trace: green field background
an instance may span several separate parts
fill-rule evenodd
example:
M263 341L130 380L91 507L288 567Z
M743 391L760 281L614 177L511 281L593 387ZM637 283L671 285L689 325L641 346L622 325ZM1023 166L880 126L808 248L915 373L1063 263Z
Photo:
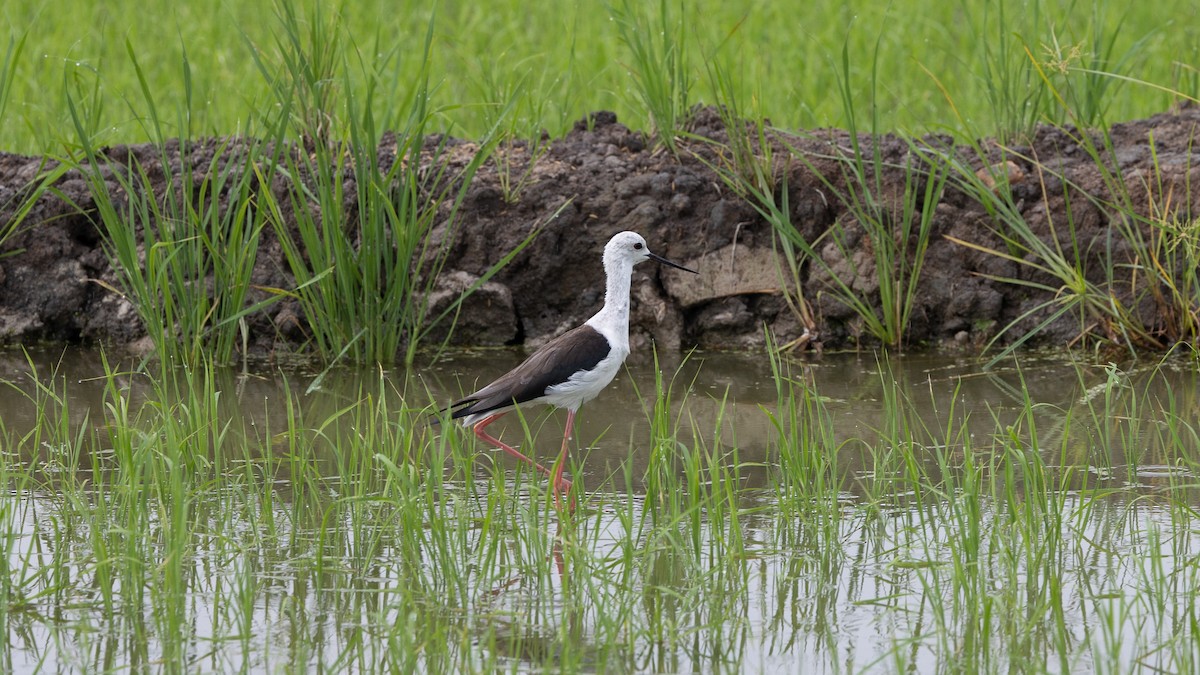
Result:
M704 0L699 2L633 5L654 21L664 6L685 45L690 102L715 102L708 66L718 63L731 77L740 111L790 129L847 125L847 110L837 93L840 81L847 82L860 114L874 104L880 130L992 135L1025 105L1019 95L1041 85L1034 61L1051 77L1084 79L1087 69L1107 72L1102 111L1107 123L1161 112L1182 96L1196 97L1200 48L1200 4L1192 0L1165 0L1153 3L1024 1L911 2L768 1L741 3ZM257 49L267 64L276 63L282 32L275 3L153 0L8 1L0 9L0 42L23 46L15 56L9 100L0 123L0 149L18 152L55 152L74 144L67 96L80 101L98 143L145 141L139 120L146 108L129 52L135 55L164 120L188 127L180 135L230 134L253 129L251 119L270 104L266 77L251 55ZM338 51L352 74L383 64L384 82L400 97L420 70L426 33L432 20L431 80L439 127L460 136L479 136L511 101L506 126L513 135L562 134L588 112L609 108L631 127L647 129L650 121L634 93L637 68L612 16L612 5L595 2L362 2L296 5L300 18L340 16ZM191 104L186 103L184 56L190 65ZM1052 122L1070 122L1069 117L1034 112ZM1007 87L1009 100L996 96L998 86Z

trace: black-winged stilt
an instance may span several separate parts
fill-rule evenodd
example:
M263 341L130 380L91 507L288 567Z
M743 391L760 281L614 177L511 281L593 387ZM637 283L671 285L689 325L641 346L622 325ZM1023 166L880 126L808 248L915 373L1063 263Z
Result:
M593 399L611 382L630 351L628 335L631 277L634 265L648 259L692 273L696 272L650 252L644 238L635 232L617 233L604 247L603 264L606 276L606 293L603 307L582 325L569 331L545 344L519 365L486 386L450 405L451 417L472 428L478 438L533 466L551 479L556 508L561 508L559 496L569 490L571 483L562 476L576 413L582 404ZM486 432L486 427L515 407L524 404L546 404L568 410L561 453L554 472Z

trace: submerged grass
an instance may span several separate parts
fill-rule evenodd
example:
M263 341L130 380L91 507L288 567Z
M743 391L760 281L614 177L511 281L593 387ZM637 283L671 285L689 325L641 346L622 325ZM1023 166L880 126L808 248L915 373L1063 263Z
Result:
M627 457L606 469L588 457L574 472L583 502L570 518L555 515L539 475L480 461L464 433L426 425L426 385L383 370L346 371L351 386L311 391L300 373L272 380L219 368L173 369L153 377L106 361L93 383L36 357L7 386L29 415L4 417L0 509L5 666L108 671L145 667L246 671L285 669L485 671L534 668L568 671L770 670L803 661L819 671L1121 672L1136 665L1181 673L1195 665L1198 640L1191 609L1200 594L1195 514L1200 433L1194 422L1196 375L1170 359L1151 369L1076 367L1080 384L1066 401L1039 402L1027 369L998 369L990 376L1011 382L1014 398L987 406L972 402L979 380L916 372L884 357L868 378L879 422L849 425L841 420L853 406L817 364L787 361L771 350L772 390L750 418L729 389L707 396L702 354L641 388L647 434L629 439ZM609 433L580 445L624 444Z

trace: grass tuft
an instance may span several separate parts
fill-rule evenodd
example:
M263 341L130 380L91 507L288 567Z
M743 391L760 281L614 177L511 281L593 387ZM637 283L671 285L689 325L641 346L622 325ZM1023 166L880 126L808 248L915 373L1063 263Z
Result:
M119 281L109 288L132 305L153 341L156 355L168 362L196 364L210 358L222 363L231 362L248 317L275 301L271 296L252 302L251 279L259 249L259 239L269 217L258 186L270 184L274 162L265 145L254 141L194 141L189 135L174 140L143 77L143 112L130 103L130 112L140 118L155 141L155 150L147 156L106 151L95 145L87 106L69 93L67 97L81 154L63 164L78 169L86 179L107 254ZM176 128L186 130L191 111L187 108L177 111ZM127 42L128 56L136 72L143 72L132 44ZM176 169L170 156L176 142L182 162ZM183 60L184 82L189 80L190 62Z
M688 53L688 26L686 5L682 2L673 13L668 0L659 0L656 16L644 5L621 0L620 4L609 5L609 15L616 24L621 41L630 54L631 60L626 67L634 81L634 91L651 124L651 132L670 153L678 154L676 137L684 125L691 104L690 93L693 83Z

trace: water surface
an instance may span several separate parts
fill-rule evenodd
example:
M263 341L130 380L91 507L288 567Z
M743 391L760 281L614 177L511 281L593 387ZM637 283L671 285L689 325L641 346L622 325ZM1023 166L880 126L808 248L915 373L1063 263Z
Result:
M781 386L769 359L759 354L696 354L658 364L667 394L656 395L655 362L639 354L604 394L581 410L569 468L581 506L570 518L553 512L542 479L478 444L466 429L427 426L430 412L516 365L521 355L507 351L462 352L412 369L217 369L170 390L146 377L91 352L0 353L5 496L1 502L7 571L4 660L14 671L174 669L205 671L550 670L669 672L775 671L803 664L806 673L968 670L1126 671L1138 667L1184 670L1200 662L1194 603L1200 591L1196 426L1200 405L1195 363L1083 364L1036 354L987 372L972 358L851 354L787 361ZM547 463L554 460L561 438L563 413L532 410L490 428Z

